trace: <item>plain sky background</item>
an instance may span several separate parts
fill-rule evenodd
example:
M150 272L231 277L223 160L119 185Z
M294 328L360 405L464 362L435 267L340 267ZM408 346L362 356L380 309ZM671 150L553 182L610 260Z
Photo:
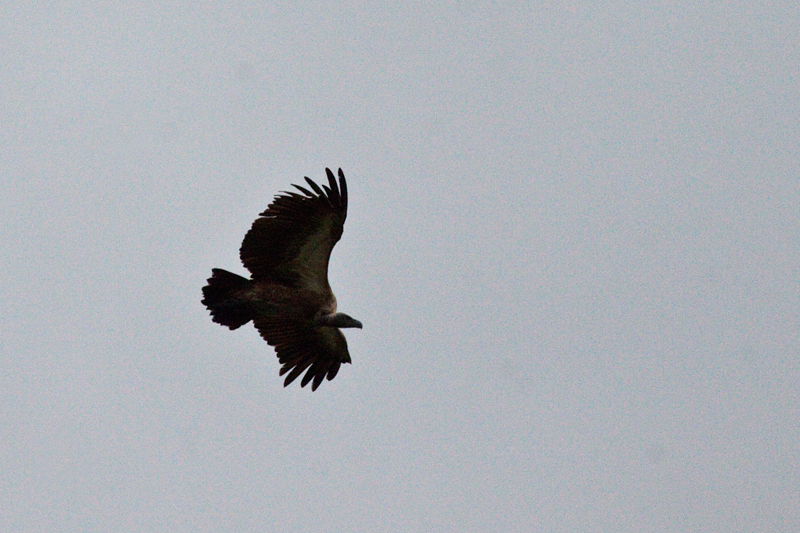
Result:
M0 298L3 308L0 373L0 531L644 531L797 532L800 520L800 3L792 2L197 2L4 2L0 10ZM237 252L246 230L275 194L308 176L320 181L326 166L345 170L350 188L350 211L342 240L334 251L329 275L341 310L363 321L365 329L346 331L353 362L316 391L282 386L277 358L251 325L233 332L212 323L199 292L214 266L244 274Z

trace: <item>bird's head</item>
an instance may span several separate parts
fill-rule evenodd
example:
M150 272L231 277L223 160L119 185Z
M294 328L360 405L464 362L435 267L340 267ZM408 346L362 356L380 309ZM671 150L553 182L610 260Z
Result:
M336 314L323 315L316 320L318 325L329 327L346 328L362 328L362 323L346 314L342 313L334 313Z

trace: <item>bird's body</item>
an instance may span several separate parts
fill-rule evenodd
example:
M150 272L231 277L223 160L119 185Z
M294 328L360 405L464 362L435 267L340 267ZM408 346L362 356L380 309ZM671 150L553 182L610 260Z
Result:
M329 185L320 187L309 178L305 178L312 190L294 185L302 194L293 192L280 194L253 224L240 247L240 257L244 265L252 274L252 280L220 269L212 269L212 276L203 290L203 303L211 312L213 320L234 330L252 320L262 337L275 348L282 366L280 374L288 373L284 384L288 385L305 371L301 387L312 381L312 390L316 389L324 378L333 379L342 364L351 362L345 339L339 328L348 327L361 328L361 323L345 314L337 312L337 303L327 279L327 268L332 249L341 236L347 210L347 190L345 178L340 168L338 185L330 169L326 169Z

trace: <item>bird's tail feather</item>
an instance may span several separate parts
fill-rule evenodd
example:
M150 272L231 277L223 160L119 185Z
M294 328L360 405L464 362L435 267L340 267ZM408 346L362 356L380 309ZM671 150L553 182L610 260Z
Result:
M234 330L250 321L253 317L252 313L246 304L239 302L233 298L235 292L246 287L251 281L236 274L215 267L212 271L212 277L208 279L208 284L202 290L204 297L202 303L208 308L211 313L213 321Z

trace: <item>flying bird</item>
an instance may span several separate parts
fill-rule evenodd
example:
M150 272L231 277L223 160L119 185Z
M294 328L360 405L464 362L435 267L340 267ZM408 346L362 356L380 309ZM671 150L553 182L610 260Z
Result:
M254 222L240 246L240 259L251 275L251 280L216 267L203 290L203 303L210 310L213 321L234 330L252 320L259 333L275 350L281 365L280 376L286 375L284 386L289 385L302 374L301 388L310 383L314 391L324 379L333 380L343 363L351 363L346 340L339 328L362 328L362 323L343 313L337 312L337 301L329 285L327 273L331 251L342 235L348 200L346 180L342 170L338 170L338 184L331 170L325 168L329 184L320 186L306 176L309 189L298 185L292 186L300 192L281 192Z

